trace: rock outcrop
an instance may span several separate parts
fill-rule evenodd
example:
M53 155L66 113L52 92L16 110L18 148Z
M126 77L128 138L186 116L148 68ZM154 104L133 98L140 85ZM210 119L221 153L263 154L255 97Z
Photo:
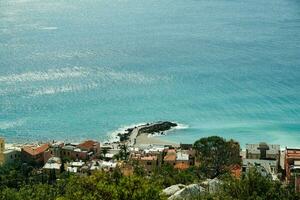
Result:
M166 121L162 122L159 122L147 125L141 128L140 127L139 134L146 133L153 133L166 131L171 129L172 128L177 126L177 124L175 123L170 122Z
M205 192L205 189L199 185L197 184L191 184L186 186L181 184L177 184L179 185L174 185L169 187L164 190L163 191L163 195L164 193L167 197L168 195L168 200L181 200L193 198L197 198L198 197Z

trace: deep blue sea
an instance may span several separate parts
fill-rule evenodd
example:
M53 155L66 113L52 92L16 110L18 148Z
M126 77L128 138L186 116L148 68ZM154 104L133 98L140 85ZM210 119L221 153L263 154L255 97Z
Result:
M294 0L108 0L0 0L0 135L5 137L8 142L20 142L50 140L54 139L58 140L79 141L87 138L105 140L110 133L123 126L160 120L169 120L184 124L186 128L173 131L163 138L179 142L191 142L203 136L217 135L238 140L243 145L247 143L266 142L292 146L300 146L300 0Z

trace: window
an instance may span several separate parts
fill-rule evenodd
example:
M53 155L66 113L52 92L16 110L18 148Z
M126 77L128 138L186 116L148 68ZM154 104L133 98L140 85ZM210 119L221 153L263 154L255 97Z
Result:
M151 162L147 162L147 165L152 165L152 163Z

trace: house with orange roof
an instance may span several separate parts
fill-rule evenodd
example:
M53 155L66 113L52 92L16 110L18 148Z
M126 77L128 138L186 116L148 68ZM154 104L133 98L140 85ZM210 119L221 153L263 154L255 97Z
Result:
M81 149L82 151L93 152L93 155L96 156L100 154L100 143L96 141L90 140L86 140L88 141L84 141L84 142L79 144L78 146L77 144L77 148Z
M51 156L50 152L46 150L50 149L49 148L49 144L43 144L41 145L37 145L25 146L21 148L21 158L22 162L23 162L34 165L42 165L47 162L47 161Z

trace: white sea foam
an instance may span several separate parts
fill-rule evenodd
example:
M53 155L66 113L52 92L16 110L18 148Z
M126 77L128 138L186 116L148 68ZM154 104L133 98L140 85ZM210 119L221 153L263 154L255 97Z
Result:
M119 142L120 140L119 136L117 135L120 134L125 134L127 129L136 127L147 124L146 122L144 123L140 123L136 124L128 125L121 126L121 127L111 132L108 132L107 134L108 138L108 142L110 143L115 142Z
M174 130L178 129L176 130L188 129L189 127L189 125L187 124L185 124L174 122L177 123L177 126L172 129L176 129Z
M177 124L177 126L165 131L162 132L164 133L159 132L159 133L148 134L148 137L156 137L165 136L172 133L173 132L177 130L179 130L188 129L189 127L189 125L176 122L173 122Z

